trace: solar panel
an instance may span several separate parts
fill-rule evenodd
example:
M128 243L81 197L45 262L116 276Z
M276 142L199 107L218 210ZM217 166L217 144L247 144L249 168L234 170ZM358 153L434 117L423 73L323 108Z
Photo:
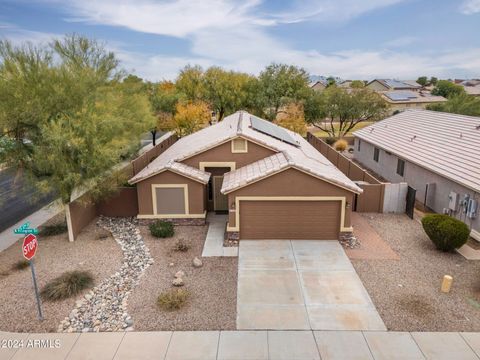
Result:
M258 118L254 116L251 116L251 124L253 129L259 132L263 133L279 140L290 144L298 147L298 144L293 138L290 134L280 127L273 124L265 120Z
M384 94L389 98L394 101L404 101L417 98L417 96L415 93L406 91L402 91L404 92L388 92Z
M397 80L390 79L386 79L385 81L389 87L394 88L392 89L399 88L408 88L412 86L410 85Z

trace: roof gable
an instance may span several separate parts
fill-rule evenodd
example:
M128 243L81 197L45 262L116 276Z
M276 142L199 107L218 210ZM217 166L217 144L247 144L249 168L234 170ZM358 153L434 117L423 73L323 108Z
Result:
M321 177L338 185L343 186L357 192L361 192L360 188L347 177L302 137L296 133L256 117L256 121L265 122L270 127L274 127L276 131L271 135L253 129L251 120L253 116L243 110L226 117L223 121L182 138L172 145L128 182L136 183L157 173L166 168L174 168L180 172L190 176L195 175L200 181L205 181L209 175L201 170L193 168L184 164L178 165L180 161L237 137L241 137L278 152L282 152L291 165L310 172L316 176ZM277 136L277 130L286 134L289 142L282 141ZM259 161L270 161L276 154ZM252 169L248 165L243 168Z

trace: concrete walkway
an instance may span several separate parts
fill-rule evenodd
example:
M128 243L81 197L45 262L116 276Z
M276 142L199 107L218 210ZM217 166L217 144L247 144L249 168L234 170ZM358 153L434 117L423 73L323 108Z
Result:
M220 215L213 213L208 213L207 217L207 221L209 224L208 232L207 233L202 254L202 257L209 257L222 256L231 257L238 256L238 247L224 247L224 237L228 215Z
M405 359L460 360L480 360L480 333L432 333L337 331L199 331L195 332L132 332L56 334L26 334L0 333L0 360L8 360L54 360L58 359L77 360L136 360L147 359L170 360L299 360L315 359L330 360L366 359L385 360Z
M0 233L0 252L6 249L13 244L18 240L23 237L22 235L14 234L13 231L16 227L17 228L27 221L31 223L30 227L34 228L38 227L51 218L58 214L62 211L62 207L57 199L56 201L50 203L43 207L39 210L25 218L21 220L9 228Z
M237 299L237 329L250 330L387 330L359 277L338 241L312 240L243 240L240 242Z

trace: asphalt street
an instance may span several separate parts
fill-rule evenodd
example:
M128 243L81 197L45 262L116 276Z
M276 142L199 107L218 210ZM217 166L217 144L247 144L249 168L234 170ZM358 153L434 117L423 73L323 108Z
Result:
M30 215L55 199L55 195L53 194L38 196L38 190L27 185L25 180L20 175L17 179L15 169L5 169L0 171L0 232L6 229L22 219Z

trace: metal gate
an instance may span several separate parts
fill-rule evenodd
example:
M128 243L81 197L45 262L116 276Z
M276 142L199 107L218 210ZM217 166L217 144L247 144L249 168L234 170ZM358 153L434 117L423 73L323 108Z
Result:
M408 216L409 216L412 220L414 216L414 212L416 193L416 189L413 188L409 186L408 187L406 199L406 209L405 211Z

